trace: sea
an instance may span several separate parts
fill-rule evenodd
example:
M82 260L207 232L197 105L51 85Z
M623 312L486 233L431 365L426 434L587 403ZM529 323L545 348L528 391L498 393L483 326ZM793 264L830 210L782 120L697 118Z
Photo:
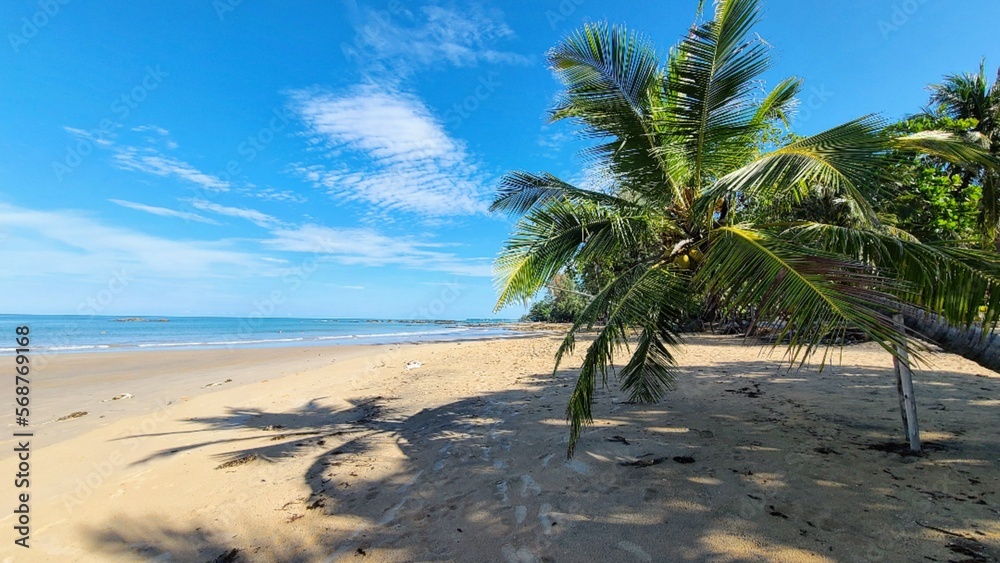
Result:
M106 351L280 347L324 345L401 343L512 337L525 334L509 326L516 321L504 319L471 319L459 321L443 321L325 318L221 317L136 317L49 315L19 315L1 314L0 319L0 355L15 354L18 327L28 327L30 348L34 352L59 353L86 353Z

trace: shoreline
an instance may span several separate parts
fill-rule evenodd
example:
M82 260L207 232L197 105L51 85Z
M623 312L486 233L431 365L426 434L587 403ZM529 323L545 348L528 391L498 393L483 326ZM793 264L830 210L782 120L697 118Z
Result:
M547 333L552 327L544 323L490 323L414 322L406 321L406 324L430 325L447 324L460 324L460 326L437 330L392 332L388 333L317 335L296 336L294 329L282 337L281 331L275 334L258 334L250 338L233 337L229 340L185 342L170 341L154 342L137 342L102 344L97 343L54 346L35 346L32 350L36 355L51 356L70 354L97 354L147 351L234 350L348 346L363 345L390 345L427 342L445 342L508 338ZM15 347L2 347L0 351L0 357L16 356ZM365 321L365 324L395 323L400 321ZM262 338L271 335L275 338Z
M505 339L348 347L221 351L174 351L60 356L31 391L40 408L89 411L89 415L39 426L43 413L32 414L32 548L27 559L22 549L0 544L0 560L130 561L158 559L210 561L232 552L235 561L404 561L419 560L572 561L587 552L593 560L750 560L831 562L854 558L887 559L904 552L948 560L955 542L987 554L1000 553L1000 435L983 429L1000 427L1000 377L954 356L939 355L934 369L916 373L918 405L928 453L908 458L877 448L902 440L890 356L866 343L845 348L844 363L821 372L779 370L780 361L732 337L697 335L689 338L680 358L678 386L658 405L631 405L616 387L597 391L593 425L586 428L574 458L566 459L565 405L576 378L582 349L554 374L551 370L557 335ZM10 464L12 447L0 447L0 465ZM967 539L949 537L924 526L949 530ZM131 398L102 402L120 391ZM10 512L0 515L0 524L10 527Z

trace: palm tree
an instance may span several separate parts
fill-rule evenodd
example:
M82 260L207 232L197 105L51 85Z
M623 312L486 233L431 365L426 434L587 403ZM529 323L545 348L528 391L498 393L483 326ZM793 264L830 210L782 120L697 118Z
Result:
M932 119L946 117L958 121L973 121L976 125L965 133L967 140L982 147L996 157L1000 157L1000 70L997 81L989 85L984 59L977 73L965 73L946 76L942 83L931 85L931 105L923 114ZM937 315L911 307L904 307L907 326L948 351L960 355L994 371L1000 371L1000 335L982 326L955 326ZM1000 226L1000 175L995 168L969 163L958 163L947 167L962 176L961 194L973 181L982 188L978 218L983 245L1000 250L1000 238L997 231Z
M929 112L932 116L942 115L955 119L974 119L978 123L971 133L972 141L978 143L995 156L1000 156L1000 69L993 84L989 85L984 58L977 74L967 73L946 76L942 83L930 86L932 107ZM980 181L983 189L980 207L979 223L987 237L999 250L998 227L1000 223L1000 172L981 167L967 167L963 176L966 187L973 180Z
M976 322L980 306L986 306L985 323L995 324L1000 314L1000 260L979 251L921 244L880 224L872 203L879 193L878 171L899 151L920 151L955 160L995 164L983 150L949 134L932 132L893 138L877 116L866 116L816 135L776 146L770 141L775 124L788 124L801 81L788 78L766 93L757 78L769 68L769 46L751 32L759 17L757 0L719 0L712 19L693 26L662 64L652 44L635 32L602 23L588 24L549 52L549 62L566 90L551 113L553 120L570 120L597 143L586 153L608 182L605 189L580 188L547 173L512 172L504 176L492 209L520 217L496 262L499 293L497 308L530 298L561 271L612 257L616 266L608 281L577 318L556 355L556 364L574 348L577 331L601 324L588 348L567 409L571 455L584 424L592 421L592 399L598 379L606 386L617 354L631 352L616 376L634 401L656 402L677 377L675 355L691 292L707 292L722 312L751 311L755 325L770 327L787 347L788 362L799 363L818 352L824 364L832 344L849 329L860 330L892 354L911 347L919 358L923 348L894 323L893 316L906 302L964 325ZM839 224L787 219L800 200L822 191L834 193L852 219Z

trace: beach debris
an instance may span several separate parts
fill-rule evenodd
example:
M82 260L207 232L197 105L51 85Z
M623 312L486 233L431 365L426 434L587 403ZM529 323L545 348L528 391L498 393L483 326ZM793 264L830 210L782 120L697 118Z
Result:
M774 505L768 505L770 510L769 515L782 518L786 520L790 518L787 515L776 509Z
M282 425L268 425L263 428L264 431L275 431L280 430L286 428Z
M86 411L77 411L70 414L57 419L57 421L61 421L79 418L88 414L90 414Z
M240 549L234 548L220 555L209 563L235 563L240 560Z
M203 388L207 388L211 387L220 386L233 381L231 380L233 379L227 379L224 381L211 383L203 386Z
M739 389L727 389L726 392L736 394L740 394L744 395L749 398L758 398L763 394L758 383L752 383L753 390L751 387L743 387Z
M120 400L133 398L134 396L129 393L123 393L116 395L112 398L103 400L102 402L107 402Z
M916 524L927 529L933 530L947 535L964 539L969 539L965 535L947 530L942 528L937 527L926 524L919 521L915 521Z
M404 365L405 370L409 370L416 369L422 367L423 363L418 361L407 361Z
M606 438L605 437L606 441L612 442L621 443L625 445L630 445L630 442L622 436L616 435Z
M216 470L220 469L224 469L241 466L253 462L259 458L258 454L252 453L237 458L221 464L215 468Z
M633 461L626 461L620 462L620 466L635 467L648 467L660 464L666 461L666 457L655 458L651 457L654 454L645 454L638 459Z
M695 458L688 456L676 456L671 459L676 462L682 464L691 464L695 462Z
M321 498L307 505L306 508L308 510L312 510L323 507L325 503L324 499Z
M366 556L367 554L367 552L363 549L359 547L356 551L356 554L362 556Z

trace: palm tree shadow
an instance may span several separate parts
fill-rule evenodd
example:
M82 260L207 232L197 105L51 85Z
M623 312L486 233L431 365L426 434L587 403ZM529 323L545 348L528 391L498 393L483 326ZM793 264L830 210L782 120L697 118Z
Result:
M238 408L228 408L226 413L220 416L191 418L188 422L203 427L196 430L148 434L128 435L117 440L132 440L139 438L204 432L213 433L220 430L242 430L253 434L234 438L214 439L161 450L135 461L130 465L136 465L217 444L268 441L267 445L252 446L216 456L225 465L252 458L274 461L293 457L298 449L310 443L317 444L328 438L359 433L391 432L395 423L384 418L390 411L387 406L388 400L380 396L349 400L351 408L336 410L319 402L323 398L316 398L290 412L269 412L258 409Z
M660 405L628 405L617 389L598 391L595 409L599 421L585 433L577 457L566 461L563 415L567 393L577 374L570 370L524 377L518 389L472 396L407 415L391 408L391 400L379 396L355 400L349 409L330 409L314 401L285 414L235 408L220 416L196 420L210 428L252 432L255 440L275 438L274 443L244 447L223 456L231 462L253 456L276 462L307 455L312 459L301 476L310 493L294 510L320 528L325 518L345 518L357 523L354 531L326 532L307 545L299 545L293 532L274 545L263 539L221 540L198 529L187 531L142 521L92 533L98 550L124 550L150 558L169 553L186 560L210 560L239 548L238 560L254 561L258 549L281 561L355 558L385 547L419 560L450 560L470 551L456 551L458 544L472 541L483 559L546 557L575 561L581 549L610 545L621 558L684 553L689 560L724 559L733 553L710 538L729 538L727 522L738 521L742 530L774 549L801 550L801 554L825 553L846 534L862 535L871 518L893 519L917 505L897 490L879 505L870 502L868 489L838 489L816 483L849 482L837 464L851 456L865 467L877 467L871 487L911 483L942 501L957 504L974 491L968 478L983 481L993 463L985 450L960 442L940 457L944 460L984 455L981 468L967 467L968 475L948 468L900 464L893 455L848 445L831 446L822 429L859 433L894 431L894 424L845 412L841 420L813 416L788 385L806 385L811 377L838 377L845 375L786 372L758 360L683 367L678 390ZM892 373L865 368L864 377L845 379L846 394L865 397L877 383L878 399L893 407L893 390L880 386ZM862 556L890 558L877 541L864 541ZM626 467L619 464L645 459L652 463ZM945 374L938 379L949 380L962 374ZM983 551L982 543L968 549Z

